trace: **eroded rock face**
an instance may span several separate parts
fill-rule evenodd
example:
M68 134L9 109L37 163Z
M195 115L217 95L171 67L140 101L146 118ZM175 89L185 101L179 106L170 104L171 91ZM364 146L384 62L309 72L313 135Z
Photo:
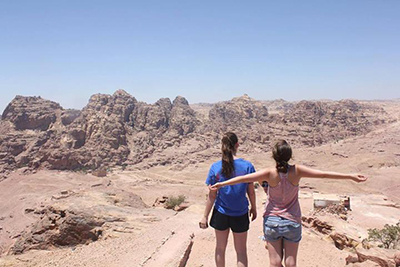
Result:
M391 267L395 266L397 267L398 265L385 257L384 255L378 255L370 254L367 252L356 251L356 255L354 256L350 255L345 259L346 261L346 265L350 264L351 263L357 263L368 262L366 261L372 262L377 265L383 267Z
M140 196L131 192L119 189L115 189L111 188L106 191L106 193L107 197L111 203L117 206L124 206L131 207L137 209L144 209L149 207L145 204Z
M16 130L8 130L0 138L0 163L2 172L19 167L37 168L42 167L63 170L86 169L95 169L107 166L123 165L130 156L130 163L139 162L153 153L156 147L166 148L177 143L170 140L182 140L178 137L184 136L195 131L198 121L194 111L190 107L187 100L182 97L178 97L172 102L167 98L163 98L152 104L141 103L123 90L118 90L113 95L99 94L93 95L82 111L72 110L64 110L56 103L36 97L25 97L17 96L4 111L2 124L7 123ZM39 130L32 132L25 132L26 129Z
M333 226L326 222L322 221L315 217L307 217L303 216L302 218L302 222L304 226L308 228L312 228L317 231L323 234L330 234L333 230Z
M147 211L148 205L146 205L140 196L128 190L125 190L114 186L111 180L105 179L96 179L97 182L89 187L71 190L67 189L56 192L52 195L50 201L37 206L31 206L24 209L25 215L32 219L33 223L24 227L20 227L14 239L3 247L10 254L20 254L33 249L43 249L50 250L56 247L73 247L79 244L85 244L96 241L104 236L110 237L114 232L114 230L128 230L124 228L130 226L131 231L133 226L129 224L138 219L144 223L147 219L142 217Z
M19 254L32 249L48 249L54 247L72 246L80 244L85 244L98 240L102 233L101 227L105 222L105 220L86 213L66 210L61 210L51 207L50 207L41 211L41 218L29 231L22 234L11 249L9 254Z
M181 96L177 96L173 102L173 106L172 106L169 124L170 130L174 131L179 135L185 135L194 132L195 128L198 123L195 113L190 107L187 100Z
M113 95L101 94L94 94L82 110L64 110L59 104L37 97L27 97L17 96L7 107L0 122L0 171L2 180L10 170L25 167L31 170L42 168L65 170L93 170L106 167L123 166L131 166L145 161L149 163L141 167L171 164L181 168L205 160L213 154L201 153L212 147L216 147L223 132L232 131L238 133L242 152L268 151L272 142L278 137L287 140L293 145L313 146L354 135L363 134L372 129L374 125L385 123L385 112L381 108L348 100L327 102L302 101L294 104L281 101L267 103L274 106L274 113L270 114L263 102L252 99L246 95L210 106L209 112L198 113L194 111L184 97L178 96L172 102L167 98L162 98L153 104L138 102L133 96L122 90L118 90ZM178 152L167 155L163 151L185 147ZM282 110L276 105L284 105Z
M81 126L85 132L87 142L93 144L106 144L116 150L121 145L126 145L125 130L124 123L128 121L130 115L135 106L136 99L122 90L117 90L112 96L108 95L98 94L91 97L87 106L82 110L82 118L74 124L77 126Z
M16 96L9 104L4 111L2 115L2 119L8 121L12 122L17 130L33 129L34 130L41 130L45 131L49 128L50 124L55 122L57 117L57 112L61 112L62 108L59 104L52 101L42 99L41 97L30 97Z
M320 145L329 141L343 139L348 137L367 133L376 125L384 123L386 114L383 109L375 106L364 104L349 100L325 102L319 101L301 101L297 103L288 103L284 101L259 101L252 99L245 95L241 97L215 104L209 111L209 123L203 126L204 132L219 132L219 135L223 132L229 131L240 132L240 138L243 145L241 149L245 151L258 150L265 151L269 150L271 144L276 138L288 140L292 145L313 146ZM270 113L265 105L270 105L274 112ZM283 104L282 108L277 107Z
M74 120L80 116L81 112L82 111L71 109L67 109L69 110L63 110L61 114L61 118L62 124L66 126L67 125L71 124Z
M96 169L105 165L120 165L125 161L130 152L127 146L126 131L125 126L129 119L129 117L137 102L135 98L122 90L118 90L112 95L97 94L92 96L87 104L77 118L67 125L66 130L57 133L53 138L54 142L49 143L43 150L47 162L55 169L76 169L83 168ZM48 153L48 151L58 151L55 153Z
M345 248L354 248L358 246L360 244L356 240L344 234L336 233L332 233L331 235L330 233L330 237L334 242L335 246L339 249L342 250Z
M170 113L172 108L172 104L168 98L163 98L165 99L161 99L153 105L144 103L142 102L138 103L130 116L130 125L133 126L136 131L158 131L162 133L168 130Z
M214 105L212 109L210 110L209 115L211 122L217 125L225 127L227 125L235 125L239 122L249 121L250 120L254 123L264 122L268 121L268 111L267 107L263 105L260 101L256 101L245 94L244 96L235 98L229 101L220 102Z
M326 102L318 101L302 101L296 104L284 114L284 123L299 127L301 126L302 130L308 133L309 138L304 138L304 145L319 145L329 140L337 140L356 135L362 134L368 132L374 125L383 123L381 116L385 113L382 109L366 105L362 105L350 100L343 100L339 101Z

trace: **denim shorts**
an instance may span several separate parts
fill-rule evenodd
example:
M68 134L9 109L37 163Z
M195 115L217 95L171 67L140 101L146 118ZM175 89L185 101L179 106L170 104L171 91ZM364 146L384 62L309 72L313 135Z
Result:
M302 236L302 227L300 223L286 219L281 217L273 216L264 217L264 241L276 241L282 238L288 241L297 243L301 240Z

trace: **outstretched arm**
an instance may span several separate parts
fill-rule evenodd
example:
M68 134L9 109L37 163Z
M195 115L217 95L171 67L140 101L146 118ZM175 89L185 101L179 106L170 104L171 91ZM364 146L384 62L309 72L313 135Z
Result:
M356 182L363 182L367 180L367 177L364 176L359 174L347 174L335 172L326 171L322 171L313 169L300 165L296 165L296 169L297 173L300 177L317 178L341 179L350 179Z
M199 223L200 228L205 229L208 227L208 218L214 203L216 198L217 192L218 191L214 191L210 190L209 191L207 198L206 205L203 217Z
M227 180L223 182L219 182L210 187L212 191L213 190L216 190L221 187L229 185L233 185L241 183L250 183L258 181L266 181L269 179L270 169L266 169L242 176L238 176L234 178Z

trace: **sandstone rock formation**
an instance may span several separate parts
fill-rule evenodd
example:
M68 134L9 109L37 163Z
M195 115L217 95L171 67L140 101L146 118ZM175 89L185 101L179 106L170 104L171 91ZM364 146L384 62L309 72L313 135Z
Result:
M373 125L384 123L383 114L383 110L373 106L361 105L351 100L343 100L335 102L307 101L302 101L294 105L284 116L284 122L294 125L296 125L313 138L304 138L302 142L307 145L319 145L329 140L339 140L347 137L365 133L369 131Z
M26 208L24 210L26 216L30 217L33 221L32 225L27 225L24 230L14 237L18 239L16 239L9 250L9 254L20 254L33 249L51 249L55 247L73 247L79 244L86 244L97 240L104 236L112 236L114 231L120 232L129 230L130 224L134 218L141 217L148 207L143 201L141 197L133 192L124 190L111 185L110 181L104 183L96 184L89 189L63 190L56 194L52 195L51 199L44 205ZM153 218L148 215L148 219ZM142 220L145 223L147 219Z
M336 233L332 233L331 235L330 233L330 237L334 242L335 246L339 249L342 250L345 248L354 248L358 246L360 244L356 240L344 234Z
M271 113L277 113L286 112L293 108L293 106L295 103L287 101L286 101L283 99L276 99L278 100L274 100L260 101L269 109L267 110Z
M57 103L47 100L45 100L40 97L30 97L16 96L9 104L4 111L2 115L2 119L12 122L17 130L24 130L29 129L36 130L41 130L45 131L49 128L50 124L55 122L57 117L57 113L62 112L62 107Z
M209 113L209 117L211 122L214 126L219 127L223 130L228 126L236 126L241 123L247 125L251 123L258 123L267 122L269 118L268 115L268 111L267 107L260 102L253 99L246 95L235 98L229 101L220 102L215 104L212 108Z
M31 249L47 249L53 247L72 246L80 244L84 244L95 241L100 237L102 233L101 226L106 222L105 219L96 217L92 215L81 212L77 212L65 210L60 210L50 207L39 212L43 215L40 220L32 227L30 231L22 234L11 249L10 254L20 254Z
M243 152L267 151L274 140L283 138L295 145L313 146L355 135L363 134L373 129L375 125L388 122L386 114L382 108L349 100L327 102L303 101L293 104L283 101L268 104L274 107L275 112L271 115L263 102L254 100L246 95L209 106L208 117L203 109L200 114L193 110L185 98L178 96L172 102L167 98L163 98L152 104L140 102L123 90L118 90L113 95L99 94L93 95L86 106L81 110L65 110L59 104L37 97L26 97L18 96L10 102L3 114L0 123L0 179L5 178L8 172L21 167L27 172L40 168L64 170L93 170L101 168L119 166L132 166L139 163L148 162L142 167L168 164L175 168L183 168L188 165L203 161L213 155L209 148L219 148L219 140L221 133L229 130L238 132ZM279 104L285 105L279 110Z
M351 263L360 263L368 261L373 262L378 266L383 267L392 267L397 266L394 262L383 255L378 254L380 253L376 253L370 254L373 252L366 253L368 252L362 252L357 250L356 252L356 256L349 255L345 260L346 260L346 265L350 264Z
M333 230L333 226L326 222L322 221L315 217L307 217L303 216L302 218L302 222L303 226L308 227L306 228L311 228L315 230L320 233L325 234L330 234Z

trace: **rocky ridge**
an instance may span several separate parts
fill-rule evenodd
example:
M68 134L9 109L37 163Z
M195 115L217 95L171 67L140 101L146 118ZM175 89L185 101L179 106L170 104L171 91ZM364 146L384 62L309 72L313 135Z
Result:
M178 165L182 167L202 161L214 155L219 148L220 133L230 130L238 133L243 145L241 149L247 152L268 151L271 142L277 138L285 138L295 145L306 146L314 146L356 135L365 134L377 125L390 122L386 113L382 108L349 100L327 102L315 101L303 101L289 104L281 99L279 103L267 102L276 110L271 115L264 103L253 99L246 95L211 105L207 117L195 111L184 97L178 96L172 102L167 98L162 98L153 104L142 103L123 90L118 90L113 95L99 94L93 95L86 106L81 110L64 109L57 103L37 97L16 96L4 110L0 124L0 171L3 179L12 170L22 168L27 172L42 168L64 170L92 170L100 168L120 166L133 166L140 163L142 168L157 165ZM285 105L279 110L279 104Z

